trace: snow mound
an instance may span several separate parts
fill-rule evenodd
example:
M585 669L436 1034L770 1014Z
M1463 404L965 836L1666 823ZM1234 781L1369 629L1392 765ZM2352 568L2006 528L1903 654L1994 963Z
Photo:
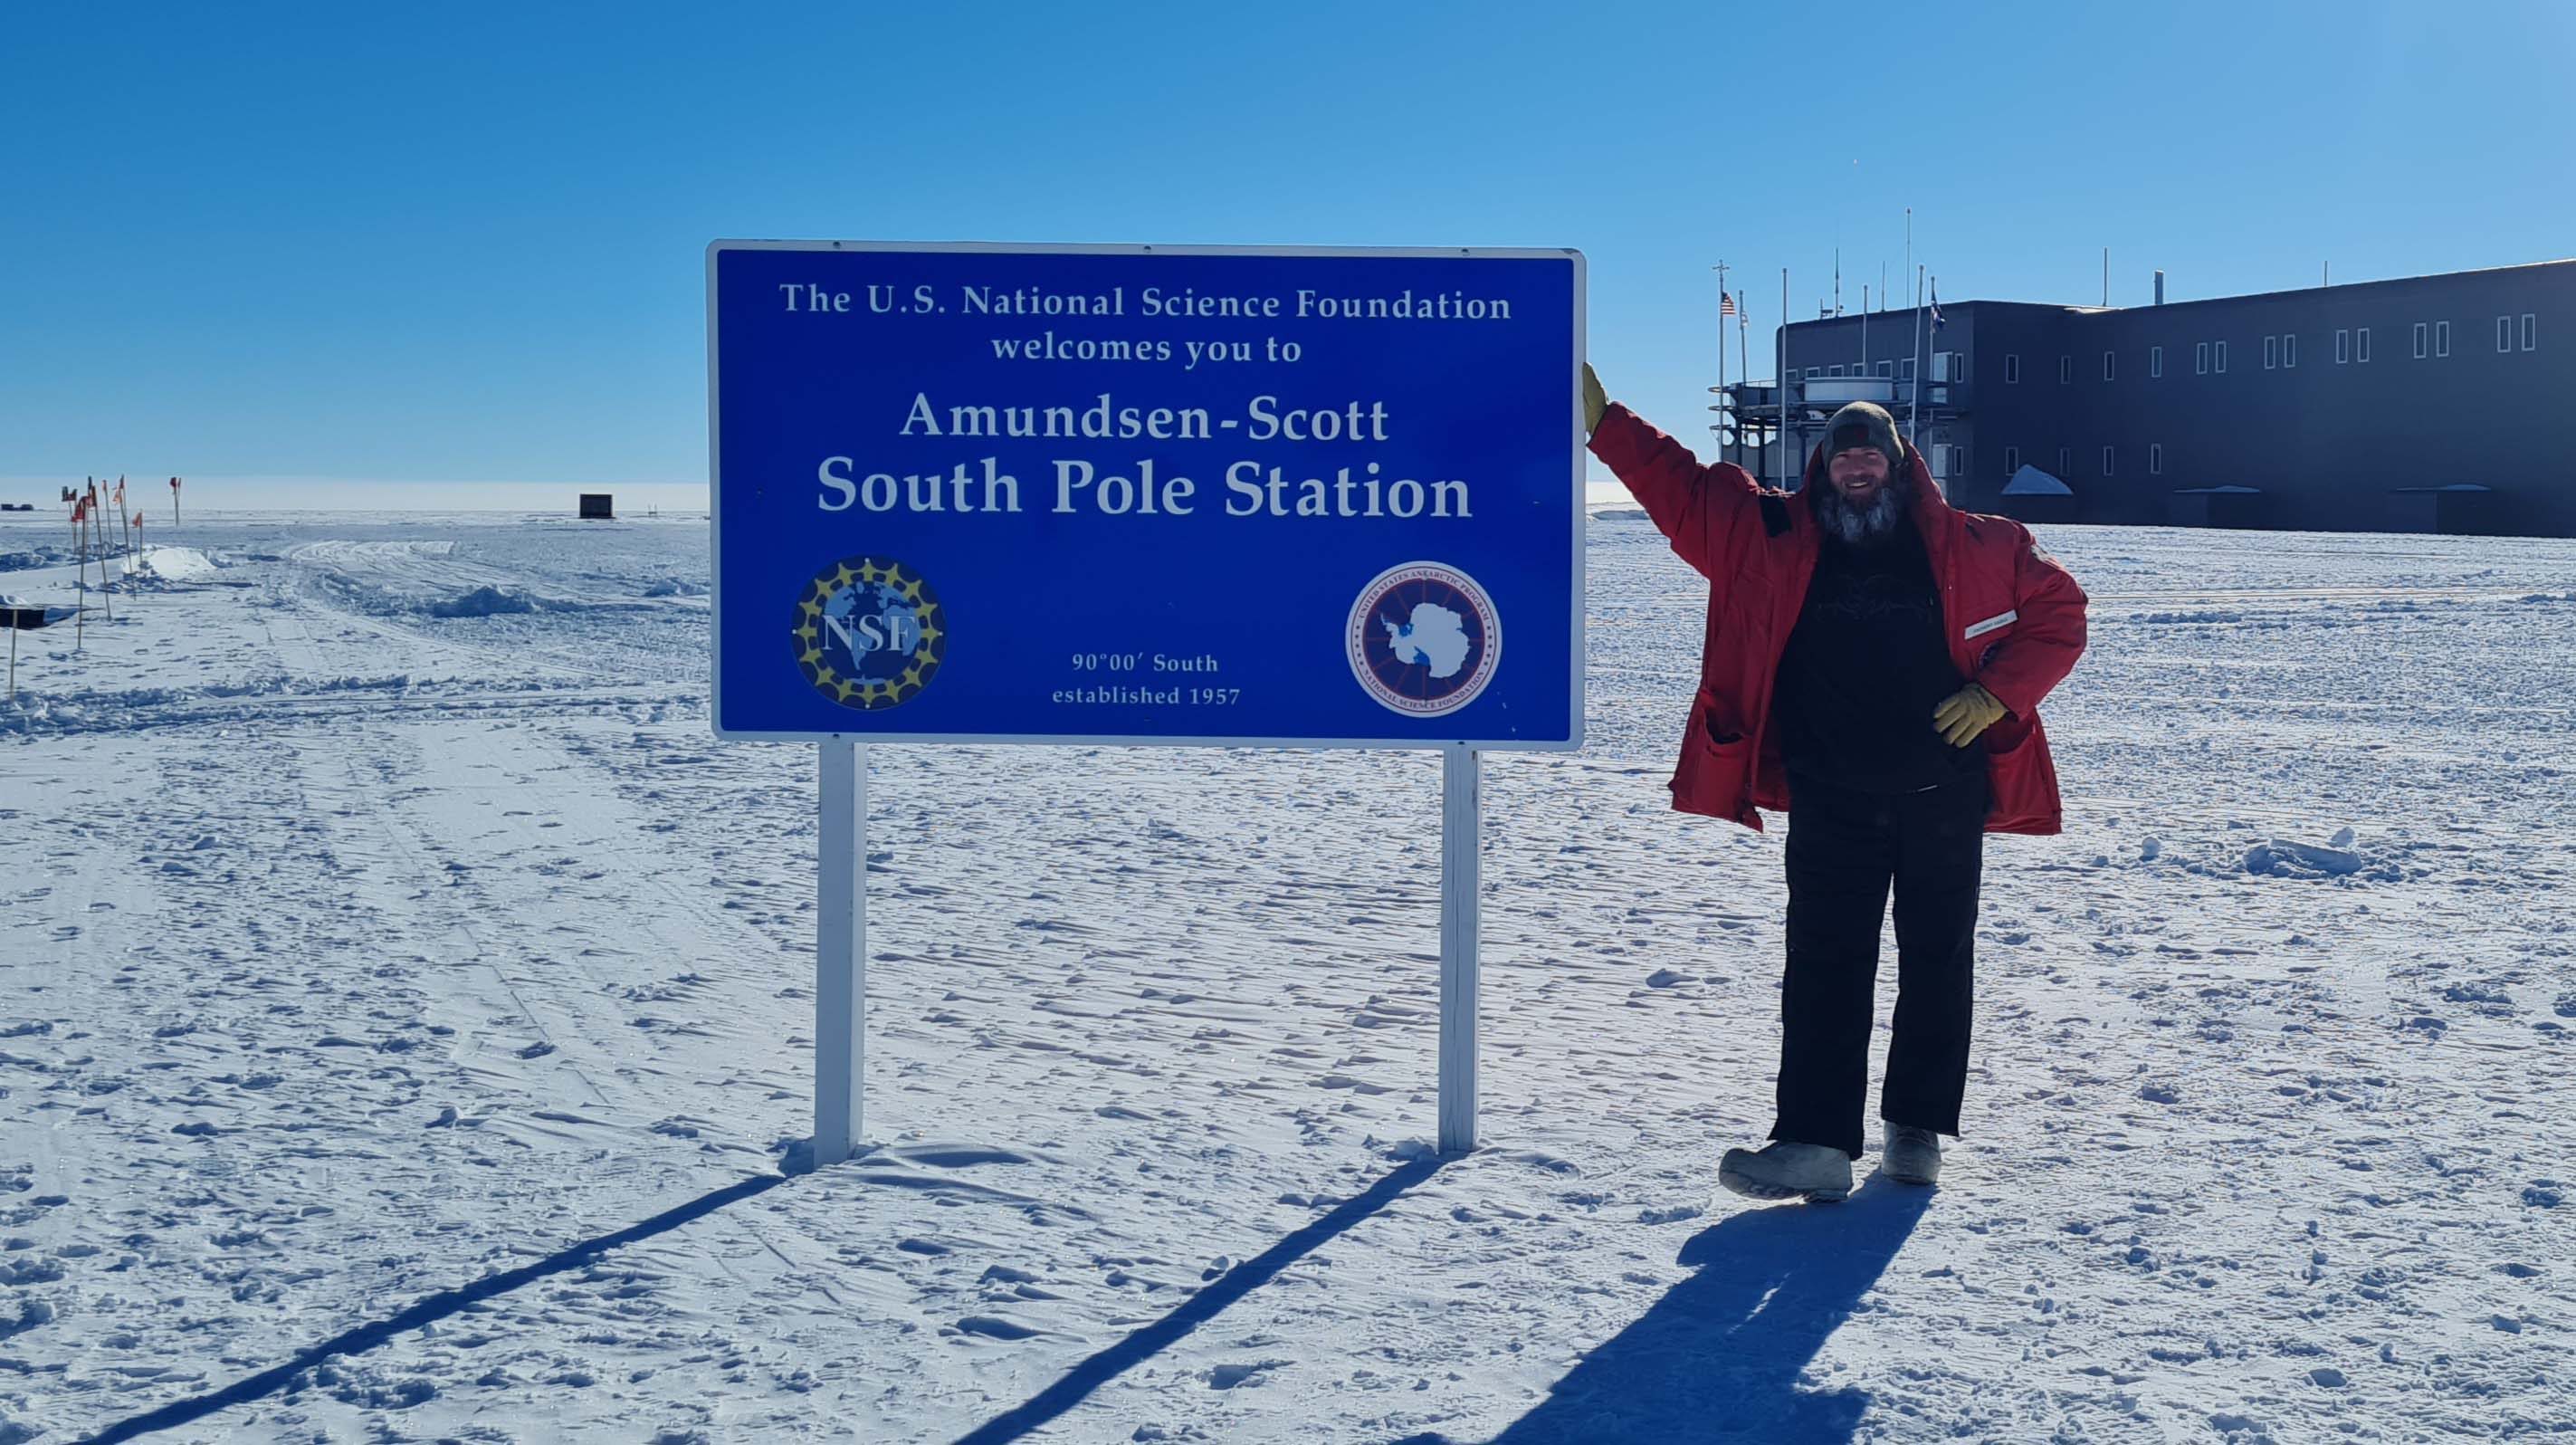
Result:
M150 546L122 559L127 576L136 582L155 581L163 583L201 583L218 580L221 565L199 549L173 546Z
M14 704L0 704L0 736L39 732L133 732L143 729L236 722L253 715L255 701L293 696L308 700L355 695L400 695L413 689L415 680L407 674L379 677L337 676L293 678L279 672L240 680L175 687L113 687L52 694L35 688L22 676Z
M2359 873L2365 865L2362 856L2348 847L2313 845L2285 839L2275 838L2251 846L2245 855L2244 866L2247 873L2292 877L2343 877ZM2349 844L2352 835L2348 829L2336 834L2338 842Z
M453 538L358 541L337 539L298 546L286 555L295 570L295 587L321 591L343 606L379 616L463 619L529 614L602 613L649 608L634 581L531 568L528 557L502 549L461 549Z
M532 613L538 610L537 602L524 594L485 584L459 596L428 601L421 610L427 615L444 618L485 617L498 615Z
M2033 466L2023 465L2003 489L2003 495L2014 496L2052 495L2072 496L2072 489L2062 480Z

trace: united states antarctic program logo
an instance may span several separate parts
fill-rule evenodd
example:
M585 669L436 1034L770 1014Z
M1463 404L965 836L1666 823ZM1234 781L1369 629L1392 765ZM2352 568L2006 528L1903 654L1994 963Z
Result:
M1355 677L1370 696L1389 709L1413 717L1438 717L1465 707L1479 695L1494 675L1501 654L1502 636L1497 610L1483 589L1464 573L1435 562L1410 562L1386 570L1361 591L1350 612L1346 630L1346 648Z
M923 576L898 560L855 555L818 572L796 606L791 637L800 671L821 694L845 707L873 711L894 707L918 695L935 675L945 654L946 636L944 608Z

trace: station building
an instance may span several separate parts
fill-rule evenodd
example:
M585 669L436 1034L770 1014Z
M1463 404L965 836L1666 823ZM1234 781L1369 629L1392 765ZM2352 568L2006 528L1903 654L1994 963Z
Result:
M1786 340L1789 455L1802 461L1835 407L1856 399L1888 404L1956 505L2035 520L2341 531L2391 531L2576 536L2576 432L2560 424L2576 391L2576 260L2165 304L2128 309L1981 301L1947 303L1916 348L1914 312L1903 309L1791 323ZM1781 485L1779 387L1729 386L1718 429L1723 453Z

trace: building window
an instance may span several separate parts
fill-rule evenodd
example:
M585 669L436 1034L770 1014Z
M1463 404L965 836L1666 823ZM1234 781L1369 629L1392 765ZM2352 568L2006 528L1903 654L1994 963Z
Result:
M2017 474L2020 469L2020 452L2018 447L2005 447L2004 452L2004 470L2008 478Z
M1931 446L1931 471L1934 478L1948 479L1951 475L1951 449L1949 445L1936 443Z
M2195 374L2206 375L2209 369L2210 344L2206 341L2195 344Z
M1837 364L1832 366L1828 370L1828 377L1833 378L1842 378L1845 374L1845 366Z
M2227 341L2221 340L2214 343L2214 372L2224 374L2227 369Z
M2065 447L2060 447L2057 452L2057 460L2056 475L2062 480L2071 472L2071 457L2070 450Z
M2525 351L2536 351L2536 313L2522 313L2520 319L2521 349Z
M2059 380L2061 385L2071 383L2071 355L2060 355Z
M2366 363L2371 360L2370 345L2370 327L2356 328L2354 356L2357 363Z
M1881 378L1891 378L1893 374L1893 361L1879 361L1877 365L1877 375Z
M2283 368L2294 368L2297 364L2297 338L2295 332L2282 335Z
M2496 320L2496 349L2500 354L2512 351L2512 319L2508 316L2499 316Z
M2335 334L2335 364L2347 364L2350 359L2350 331L2346 329L2338 329Z
M2414 359L2425 359L2429 353L2430 329L2427 323L2421 321L2412 324L2412 354Z
M2112 477L2114 470L2114 447L2105 446L2102 451L2102 466L2101 475L2106 478Z
M1901 362L1901 378L1905 381L1910 383L1916 379L1917 364L1914 358L1908 357Z
M1805 379L1817 379L1820 374L1820 369L1815 367L1807 367L1804 373Z
M2111 351L2105 351L2102 356L2102 378L2106 383L2115 380L2115 353Z
M2160 443L2150 444L2149 461L2150 475L2161 475L2163 471L2163 450Z
M2163 348L2159 346L2151 347L2150 360L2150 378L2160 378L2163 373Z
M2450 353L2450 322L2446 320L2434 323L2434 353L2436 357L2448 357Z
M2264 361L2265 369L2277 369L2279 354L2279 339L2277 335L2267 335L2264 339Z
M2017 354L2006 354L2004 361L2005 374L2004 379L2006 384L2018 384L2020 377L2019 359Z
M1951 360L1949 381L1964 383L1968 380L1967 356L1965 352L1949 352Z

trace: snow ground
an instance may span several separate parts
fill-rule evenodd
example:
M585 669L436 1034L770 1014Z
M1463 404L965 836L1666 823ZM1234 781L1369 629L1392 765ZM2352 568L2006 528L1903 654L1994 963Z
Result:
M1433 1125L1438 761L1426 755L886 747L873 752L867 1156L770 1187L776 1146L809 1126L812 750L713 743L705 729L704 520L588 524L495 516L212 514L161 540L191 549L85 627L27 634L0 735L0 1442L104 1439L185 1415L149 1440L2251 1441L2496 1439L2576 1430L2568 1028L2576 1022L2575 784L2576 542L2046 529L2094 598L2092 652L2047 709L2070 802L2065 836L1991 842L1969 1128L1935 1193L1874 1182L1838 1209L1711 1199L1716 1153L1767 1127L1783 902L1778 839L1667 812L1662 786L1691 680L1702 588L1642 524L1593 528L1588 748L1487 761L1483 1150L1448 1163L1425 1157ZM67 601L69 561L47 518L0 521L0 593ZM279 1388L200 1414L186 1404L276 1369ZM298 1361L349 1330L372 1349Z

